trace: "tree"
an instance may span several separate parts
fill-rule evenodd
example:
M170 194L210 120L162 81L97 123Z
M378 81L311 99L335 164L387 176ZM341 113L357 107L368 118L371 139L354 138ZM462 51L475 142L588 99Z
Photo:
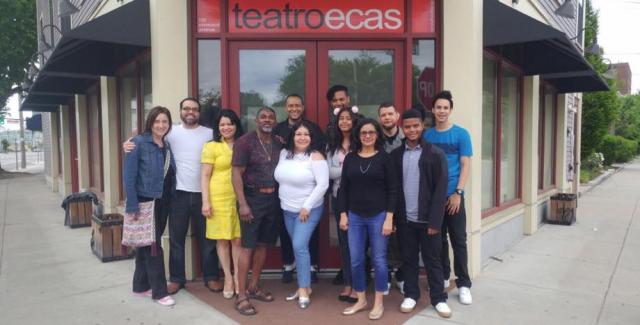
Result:
M594 152L600 147L605 136L608 132L610 126L616 119L620 105L620 100L617 95L614 81L609 79L605 78L609 86L610 90L601 92L587 93L583 95L582 116L582 134L581 157L584 159ZM593 9L590 0L587 0L586 4L585 37L585 48L589 47L596 42L599 28L598 19L598 12ZM608 68L608 65L604 61L601 54L596 54L586 53L585 57L598 73L601 77Z
M0 0L0 116L4 116L7 110L6 103L9 97L21 90L17 85L21 83L25 77L30 57L37 49L36 34L36 7L35 0Z
M24 80L31 55L37 51L36 30L36 6L34 0L1 0L0 6L0 107L4 108L9 97L18 91L19 87L15 87Z
M640 93L623 97L619 115L616 121L616 125L615 134L631 140L634 140L640 142Z

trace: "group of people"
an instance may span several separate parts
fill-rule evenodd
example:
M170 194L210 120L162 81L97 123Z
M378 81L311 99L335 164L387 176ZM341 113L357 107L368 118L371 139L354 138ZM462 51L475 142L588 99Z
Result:
M299 94L290 94L284 99L288 118L278 125L273 108L261 107L255 115L256 131L244 134L240 120L234 111L223 108L210 129L198 124L200 105L195 98L186 98L180 104L181 125L172 126L170 113L165 107L155 107L149 112L143 133L125 142L124 180L126 192L126 213L136 213L137 202L155 200L156 242L160 239L168 220L170 243L169 283L165 278L162 250L157 251L148 247L138 248L133 284L134 295L152 298L162 305L176 304L171 295L184 287L184 247L188 225L193 222L193 231L199 243L205 286L229 299L235 298L235 309L244 316L258 313L252 301L272 302L275 296L260 287L259 282L268 247L280 239L284 264L282 281L290 283L296 270L298 289L284 298L304 309L310 307L313 282L317 281L318 259L318 226L323 214L325 194L330 187L330 204L336 221L342 268L333 283L345 284L337 299L352 303L341 313L352 315L367 308L366 289L372 267L374 271L375 300L369 314L369 319L380 319L384 312L383 299L390 289L391 275L395 273L396 283L405 297L400 307L401 312L412 312L421 296L418 282L420 254L427 272L431 303L441 317L451 317L451 310L446 303L450 277L448 233L454 253L454 268L460 303L471 304L471 283L467 269L466 230L463 190L469 171L469 161L472 151L468 131L448 121L454 105L450 92L444 91L436 95L433 104L435 127L425 131L423 110L412 108L400 114L391 103L382 103L378 109L379 121L361 116L351 102L346 86L336 85L328 89L327 98L334 114L325 134L316 124L304 118L304 99ZM223 284L219 280L218 260L224 274ZM171 163L164 164L167 154Z

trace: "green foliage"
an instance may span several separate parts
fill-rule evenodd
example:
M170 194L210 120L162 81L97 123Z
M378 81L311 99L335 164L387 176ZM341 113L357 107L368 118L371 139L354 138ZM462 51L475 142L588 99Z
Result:
M6 139L2 139L1 143L2 151L5 152L7 151L10 145L9 141Z
M608 132L610 127L616 120L621 103L616 91L615 82L606 78L610 91L587 93L583 94L582 117L582 133L581 156L584 159L595 152L602 145L604 137ZM598 34L598 13L592 9L591 1L587 1L586 10L586 22L585 47L589 46L595 42ZM589 62L601 76L607 70L608 66L603 60L602 56L587 53L585 56Z
M24 79L30 56L37 50L36 31L36 9L35 0L0 0L0 111L3 110L7 100L15 91L15 86L20 83Z
M610 135L606 135L603 140L600 149L604 156L605 160L605 164L609 165L616 162L626 162L630 160L637 154L638 150L638 142L632 140L626 139L620 136Z
M625 96L621 100L622 104L620 110L616 123L615 134L636 141L640 141L640 94Z
M595 171L599 171L603 169L604 165L605 159L603 154L599 152L595 152L582 161L582 168L588 170Z

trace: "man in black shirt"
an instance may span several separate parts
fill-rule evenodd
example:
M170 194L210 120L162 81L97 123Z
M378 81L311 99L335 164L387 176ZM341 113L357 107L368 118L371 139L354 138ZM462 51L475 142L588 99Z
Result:
M395 149L402 146L405 136L401 128L397 125L400 115L392 103L388 102L384 102L379 105L378 112L379 120L382 127L384 144L384 149L387 153L391 153ZM388 257L389 272L388 279L388 287L391 288L392 271L395 271L396 286L402 294L404 281L402 274L402 257L400 241L396 233L392 233L389 238Z
M313 130L310 130L313 134L318 135L316 140L311 144L312 149L325 153L326 142L322 131L317 124L306 120L304 117L305 110L303 98L299 95L294 93L287 96L285 100L285 107L287 111L288 117L285 121L278 123L272 133L285 145L288 140L293 126L304 120L310 124ZM293 272L295 268L295 260L293 252L292 243L283 221L280 234L281 252L283 263L283 275L282 282L289 283L293 281ZM309 242L311 259L311 280L313 284L317 282L318 261L319 247L319 227L316 227Z

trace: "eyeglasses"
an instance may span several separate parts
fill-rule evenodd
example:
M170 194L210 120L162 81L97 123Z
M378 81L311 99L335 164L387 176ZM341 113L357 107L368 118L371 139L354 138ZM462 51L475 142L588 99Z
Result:
M195 113L199 113L199 108L197 107L190 107L186 106L181 108L183 109L181 110L193 112Z
M360 131L360 133L359 133L361 137L372 136L377 135L377 132L375 131Z

